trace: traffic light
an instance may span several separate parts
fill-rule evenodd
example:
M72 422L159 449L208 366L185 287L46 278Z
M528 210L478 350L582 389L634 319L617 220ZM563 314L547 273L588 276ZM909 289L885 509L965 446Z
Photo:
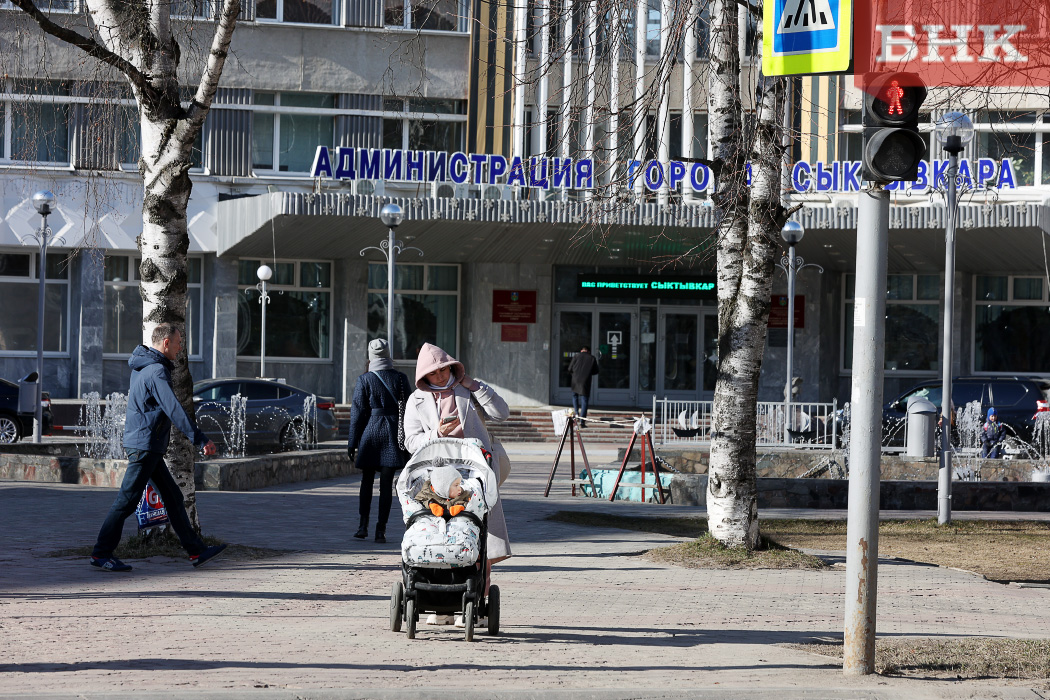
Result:
M908 73L885 73L866 76L863 98L862 124L864 128L863 136L862 179L875 182L912 181L918 178L918 164L926 156L926 146L918 130L919 110L927 95L927 88L917 75Z

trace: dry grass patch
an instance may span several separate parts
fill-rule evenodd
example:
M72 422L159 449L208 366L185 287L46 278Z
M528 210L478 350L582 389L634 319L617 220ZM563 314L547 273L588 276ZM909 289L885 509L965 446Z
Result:
M880 522L879 553L882 557L892 556L915 561L977 572L996 582L1016 582L1050 583L1050 523L1038 521L956 521L946 526L938 526L935 520L897 520ZM846 549L846 523L842 521L812 520L760 520L760 528L764 535L785 546L812 549L842 551Z
M890 639L877 639L875 663L877 673L890 675L946 677L965 679L1016 679L1050 681L1050 640L1022 640L990 638L932 639L919 638L907 639ZM842 659L843 646L840 642L788 645L792 648Z
M996 582L1050 583L1050 522L1028 521L958 520L947 526L938 526L935 520L889 520L880 523L879 556L898 558L977 572ZM782 548L842 551L846 550L846 522L842 520L786 520L760 519L760 530L765 540ZM635 517L561 510L550 519L584 525L652 532L679 537L698 537L707 531L706 519L687 517Z
M140 534L122 540L113 554L116 558L129 560L144 559L156 556L162 556L186 559L187 555L174 533L166 531L158 536L144 536ZM288 552L283 550L232 544L223 553L223 559L248 560L257 560L280 556ZM53 551L48 554L54 557L90 557L94 546L87 545ZM223 540L210 536L204 536L203 540L209 546L223 544Z
M827 564L817 557L805 554L763 537L761 547L751 552L742 547L727 547L707 533L706 518L644 518L604 515L586 512L568 511L559 511L547 519L587 526L613 527L626 530L652 532L678 537L696 537L693 541L681 543L648 551L644 556L650 560L692 568L813 569L827 569Z

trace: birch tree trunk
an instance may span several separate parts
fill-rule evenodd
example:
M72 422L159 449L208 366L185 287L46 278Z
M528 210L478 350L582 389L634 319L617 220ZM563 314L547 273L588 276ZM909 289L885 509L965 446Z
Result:
M774 265L779 245L779 231L787 217L781 204L780 175L784 149L781 136L786 94L784 79L759 79L757 130L750 145L741 140L740 115L744 112L739 89L739 57L736 39L736 4L725 0L716 0L712 6L712 60L710 86L713 156L721 171L714 200L719 212L717 261L718 289L718 373L713 400L712 433L706 502L709 533L724 544L755 549L760 543L757 503L756 456L758 385L764 351ZM748 188L744 161L749 150L752 169L752 183Z
M44 32L72 44L94 58L120 71L130 84L138 106L141 131L140 173L143 180L143 229L138 241L141 257L139 289L143 304L143 343L150 346L152 332L160 322L176 323L185 340L188 235L186 213L192 185L189 175L194 139L199 135L217 89L240 10L240 0L223 0L209 52L196 91L188 106L182 106L178 81L180 49L171 28L171 3L167 0L85 0L90 18L88 35L56 23L40 12L32 0L10 1L33 18ZM175 428L166 461L184 496L187 512L195 528L200 531L195 499L193 445ZM187 362L186 344L174 362L173 389L188 414L193 418L192 381Z

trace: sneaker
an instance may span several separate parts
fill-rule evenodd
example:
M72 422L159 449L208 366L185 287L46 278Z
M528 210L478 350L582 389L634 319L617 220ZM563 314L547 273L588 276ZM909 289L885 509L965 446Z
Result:
M90 562L91 566L107 572L126 572L131 571L133 567L124 563L115 557L103 558L92 556Z
M453 624L454 620L453 615L440 615L433 613L427 617L425 624L430 625L446 625Z
M222 545L210 546L208 547L198 555L189 557L193 567L199 567L203 565L220 554L229 546L223 543Z

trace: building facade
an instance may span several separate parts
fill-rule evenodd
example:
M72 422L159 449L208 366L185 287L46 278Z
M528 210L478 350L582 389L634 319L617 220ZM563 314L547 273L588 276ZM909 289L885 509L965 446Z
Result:
M405 211L395 283L394 360L412 375L416 350L424 341L441 345L517 405L570 404L567 361L585 344L601 354L591 402L597 406L648 406L654 398L710 398L717 341L715 301L709 292L652 291L640 296L630 284L713 275L713 214L701 160L706 153L706 16L699 3L673 33L677 4L645 0L620 17L596 17L591 4L530 2L516 6L458 0L269 0L245 4L220 89L199 145L190 210L188 349L194 378L258 375L261 309L255 271L264 262L275 270L267 313L266 374L345 402L366 363L366 343L386 334L386 265L378 246L387 233L377 217L384 202L397 201ZM142 226L134 105L116 77L85 68L80 55L38 35L17 9L0 4L0 55L4 63L0 159L0 376L14 380L35 369L36 251L21 240L40 225L29 199L37 189L53 189L59 202L48 224L63 238L46 260L45 388L58 398L127 390L127 356L141 340L137 238ZM954 318L956 373L1050 374L1050 277L1045 249L1050 185L1050 104L1045 96L1003 94L972 112L979 134L963 155L971 172L960 215ZM802 400L849 400L856 237L855 163L860 159L859 94L841 77L794 80L792 144L784 186L807 233L797 253L823 269L805 268L798 275L794 374L803 378ZM938 375L944 304L944 201L935 191L916 185L893 192L887 319L886 395ZM785 274L778 271L760 393L763 400L781 400L786 374ZM187 3L179 11L184 31L208 34L212 6ZM754 31L741 11L743 82L755 80ZM73 25L85 21L79 0L51 3L51 17ZM585 168L556 184L556 165L568 161ZM591 295L582 280L628 280ZM422 159L426 153L448 155L444 170ZM447 163L458 153L467 159L455 178ZM931 150L928 183L945 156ZM193 85L192 61L187 61L185 84ZM28 38L40 51L17 51ZM928 132L942 110L929 111Z

